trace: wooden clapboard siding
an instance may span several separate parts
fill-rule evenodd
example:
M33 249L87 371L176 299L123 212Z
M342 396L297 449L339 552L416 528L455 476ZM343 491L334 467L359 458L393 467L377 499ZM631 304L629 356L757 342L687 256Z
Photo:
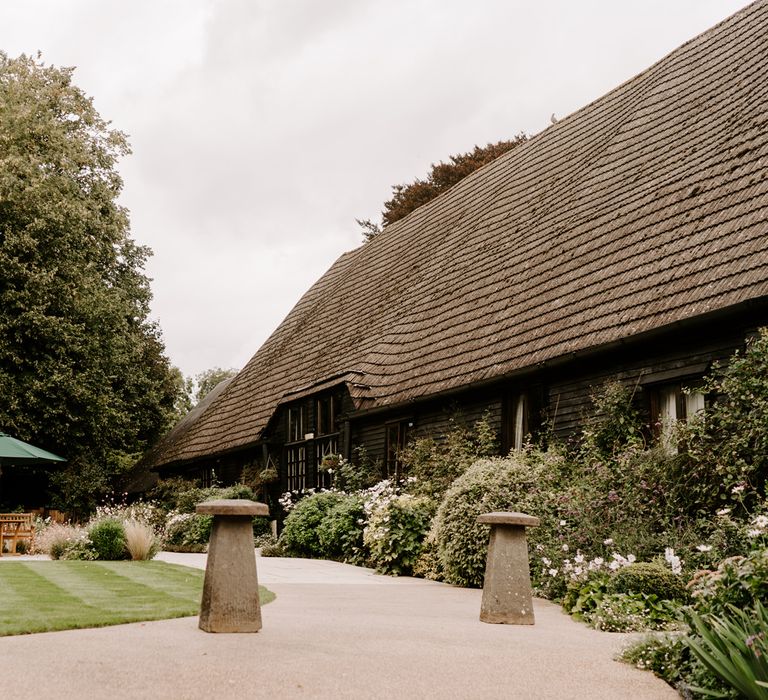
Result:
M576 364L566 372L558 372L550 379L548 393L549 414L555 436L563 438L577 431L584 423L584 419L593 409L591 395L608 381L617 380L635 390L635 404L645 420L649 419L647 386L656 382L696 376L711 371L714 363L726 361L735 351L743 348L755 320L768 324L768 316L762 314L751 318L747 324L737 328L726 322L719 328L712 327L685 334L673 333L649 343L585 363Z

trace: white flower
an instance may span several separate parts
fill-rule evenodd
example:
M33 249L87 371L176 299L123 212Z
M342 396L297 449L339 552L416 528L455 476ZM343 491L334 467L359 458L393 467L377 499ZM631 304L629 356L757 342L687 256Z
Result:
M618 570L621 566L621 564L616 560L615 560L611 562L610 561L609 568L614 571Z
M590 562L590 566L594 566L596 568L600 568L604 563L604 559L601 557L597 557Z
M580 564L584 562L584 555L582 554L577 550L577 554L574 558L574 562L578 564Z
M673 548L667 547L664 554L665 559L668 563L673 573L678 574L682 573L682 563L679 557L675 555Z
M559 522L560 526L565 526L566 524L566 520L560 520Z
M754 518L753 523L757 528L761 528L763 529L768 528L768 516L764 515L759 515Z
M747 536L751 538L755 538L763 534L762 530L756 529L751 529L747 531Z
M608 538L603 541L603 544L608 546L613 544L613 542L614 542L612 538Z
M731 509L726 507L717 511L716 514L719 516L724 516L730 513Z
M549 567L551 563L551 560L546 557L542 557L542 562L545 566Z
M626 559L629 564L634 563L636 560L636 556L633 554L629 554Z
M707 552L711 551L712 547L711 545L699 544L696 548L698 551L703 552Z
M737 494L741 493L745 490L745 486L742 484L740 484L735 486L731 489L731 493L733 494Z
M569 548L567 544L563 544L562 547L562 551L567 552L569 551Z
M549 575L553 577L557 575L558 573L558 569L554 568L550 568L548 571Z

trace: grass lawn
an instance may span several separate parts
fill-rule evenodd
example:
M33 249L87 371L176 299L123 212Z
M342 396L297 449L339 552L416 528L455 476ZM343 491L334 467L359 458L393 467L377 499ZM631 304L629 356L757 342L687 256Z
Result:
M85 561L31 561L0 563L0 636L110 625L196 615L199 611L204 574L202 570L156 561L91 562ZM260 587L261 604L271 602L276 596L265 588Z

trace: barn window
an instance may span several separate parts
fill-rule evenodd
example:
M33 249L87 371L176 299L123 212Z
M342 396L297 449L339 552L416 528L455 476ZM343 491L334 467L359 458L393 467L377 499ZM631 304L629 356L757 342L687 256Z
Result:
M515 451L521 452L525 443L525 439L529 432L529 401L526 394L521 393L513 397L512 405L511 440L511 448Z
M287 448L287 456L286 460L287 468L287 489L290 491L300 491L306 489L307 461L307 450L306 445L296 445Z
M694 387L688 391L684 391L681 381L653 386L649 391L651 424L655 435L660 443L671 452L677 452L677 446L675 442L675 427L678 422L688 420L705 408L705 394Z
M307 486L307 447L305 430L307 426L306 417L306 407L300 404L287 408L287 442L285 454L286 464L286 486L288 491L297 491L304 490Z
M315 421L317 434L315 438L315 462L317 469L317 486L321 488L331 488L333 481L333 475L321 467L325 459L339 455L339 418L342 403L340 394L328 394L315 399Z
M304 440L305 434L305 409L303 405L288 407L287 416L288 425L287 430L287 440L289 443Z
M505 452L522 450L532 429L530 424L531 406L530 394L526 392L513 392L505 396L502 409L501 440L502 448Z
M408 430L413 424L407 421L390 422L385 426L386 434L386 443L385 448L387 477L394 476L397 481L403 477L401 456L407 442Z
M325 435L339 432L339 416L341 405L340 397L330 394L317 399L316 404L316 417L317 431L318 435Z

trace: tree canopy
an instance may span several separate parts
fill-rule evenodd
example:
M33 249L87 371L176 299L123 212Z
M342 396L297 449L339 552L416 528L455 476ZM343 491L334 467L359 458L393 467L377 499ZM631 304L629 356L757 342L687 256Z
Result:
M141 452L168 427L179 388L168 361L158 326L149 319L150 287L142 268L151 251L130 239L128 212L117 202L123 183L116 169L117 160L130 152L126 137L102 119L88 96L72 83L72 69L44 65L39 56L11 58L0 51L0 397L0 429L68 458L68 468L57 476L61 506L87 508L113 485L113 479L132 463L132 455Z
M470 152L449 156L449 163L441 162L433 164L425 179L415 179L412 183L392 185L393 197L385 202L380 224L368 219L356 221L361 227L364 238L369 240L379 233L383 227L392 224L452 187L466 176L527 140L527 135L521 132L511 140L504 140L481 147L477 146Z
M217 366L204 371L195 376L195 383L197 387L193 400L193 404L196 404L203 400L221 381L234 377L239 371L233 368L225 369Z

